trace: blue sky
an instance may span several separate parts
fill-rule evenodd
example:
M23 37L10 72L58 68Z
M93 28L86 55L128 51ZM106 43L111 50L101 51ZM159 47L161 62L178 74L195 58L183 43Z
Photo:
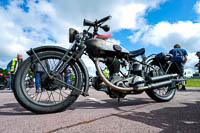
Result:
M196 0L169 0L163 4L162 3L158 9L154 9L147 14L146 18L149 24L156 24L160 22L161 21L167 21L171 23L174 23L178 21L186 21L190 20L191 21L196 22L197 18L198 18L196 13L194 9L193 10L195 3L198 1Z
M111 40L118 43L122 46L129 50L135 50L144 47L146 48L146 55L162 52L167 52L172 48L175 43L180 43L184 49L188 51L189 57L188 55L189 60L185 67L188 69L193 69L193 65L198 62L196 57L194 55L200 45L200 1L196 0L156 0L152 1L146 0L104 0L100 1L88 0L83 1L79 0L68 1L64 0L0 0L0 23L1 21L0 30L0 45L3 49L0 49L0 67L5 68L10 59L14 57L19 52L23 53L25 58L27 58L25 51L33 47L36 47L44 45L55 45L65 47L69 47L68 38L68 27L74 27L80 31L84 28L82 25L83 17L92 20L99 19L110 14L114 17L108 23L110 26L113 37ZM92 69L94 67L92 63L88 66ZM87 61L89 59L83 58Z
M146 13L145 17L147 24L151 25L155 25L162 21L165 21L171 23L175 23L179 21L191 21L197 24L199 15L195 12L194 5L196 4L197 0L168 0L157 8L151 10ZM147 55L164 51L164 52L168 52L168 49L164 49L161 47L152 46L152 45L145 47L142 43L138 42L134 43L129 39L126 38L131 35L136 31L126 30L121 30L117 32L112 33L114 34L114 38L120 40L122 46L128 49L132 50L144 47L146 48L146 53Z

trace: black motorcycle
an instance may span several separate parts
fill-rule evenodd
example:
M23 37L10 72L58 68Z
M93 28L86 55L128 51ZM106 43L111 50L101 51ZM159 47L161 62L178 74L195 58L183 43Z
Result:
M7 80L4 76L0 76L0 90L2 90L6 88L8 88L8 78Z
M15 76L14 85L14 94L19 103L24 107L29 110L36 113L52 113L59 112L64 110L74 103L80 94L83 96L88 96L89 82L91 81L94 88L98 91L102 91L109 95L112 98L123 98L129 94L139 94L145 91L154 101L163 102L169 101L174 97L176 90L176 82L177 74L166 73L168 67L165 67L171 59L169 55L164 55L163 60L156 55L151 55L145 58L145 50L144 48L134 51L128 51L124 48L109 41L108 39L112 35L99 35L98 31L101 27L106 33L110 29L108 25L103 25L103 23L110 19L111 15L100 20L93 21L95 22L84 19L83 25L90 27L87 29L80 33L76 30L72 28L69 29L69 42L73 44L69 50L58 46L44 46L30 49L27 53L30 57L25 60L17 71ZM45 72L40 78L40 92L36 91L35 88L26 87L25 82L29 72L34 72L34 65L39 63ZM83 54L87 55L94 63L96 67L96 76L90 80L87 68L87 62L84 63L81 58ZM49 68L42 64L42 61L47 61ZM141 56L141 61L135 58ZM93 32L88 32L93 28Z

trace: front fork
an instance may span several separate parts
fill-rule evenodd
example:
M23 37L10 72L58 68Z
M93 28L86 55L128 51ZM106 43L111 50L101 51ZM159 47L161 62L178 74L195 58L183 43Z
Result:
M88 94L69 84L68 84L61 80L57 78L56 79L57 75L58 75L62 72L63 72L65 68L70 64L68 63L72 60L76 60L75 61L79 59L80 59L83 54L86 47L85 45L78 45L74 44L74 45L71 49L67 51L59 62L56 66L53 71L47 71L39 58L35 52L34 49L31 49L31 50L41 66L46 74L47 74L49 78L55 80L68 87L79 91L84 95L88 95Z
M54 69L53 72L53 74L57 75L63 71L68 65L68 64L72 59L75 60L80 59L83 54L86 47L85 45L81 45L77 46L76 43L70 50L66 52L60 61ZM64 62L65 59L66 60L64 64L61 63Z

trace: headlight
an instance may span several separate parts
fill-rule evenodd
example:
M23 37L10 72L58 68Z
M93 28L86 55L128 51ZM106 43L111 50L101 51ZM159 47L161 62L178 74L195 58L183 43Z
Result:
M72 43L74 42L75 38L75 37L78 33L78 31L72 28L69 28L69 42Z

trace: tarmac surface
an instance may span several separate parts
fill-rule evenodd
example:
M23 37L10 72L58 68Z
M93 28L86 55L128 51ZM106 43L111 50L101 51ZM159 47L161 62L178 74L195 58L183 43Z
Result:
M158 103L149 98L145 93L138 95L129 95L124 99L119 102L115 99L109 98L105 93L96 91L91 88L89 92L90 96L86 97L80 96L78 100L70 107L66 111L59 113L52 114L38 115L28 111L19 105L15 99L13 93L7 90L0 90L0 133L159 133L200 133L200 88L187 88L187 91L177 91L174 99L169 102L162 103Z

